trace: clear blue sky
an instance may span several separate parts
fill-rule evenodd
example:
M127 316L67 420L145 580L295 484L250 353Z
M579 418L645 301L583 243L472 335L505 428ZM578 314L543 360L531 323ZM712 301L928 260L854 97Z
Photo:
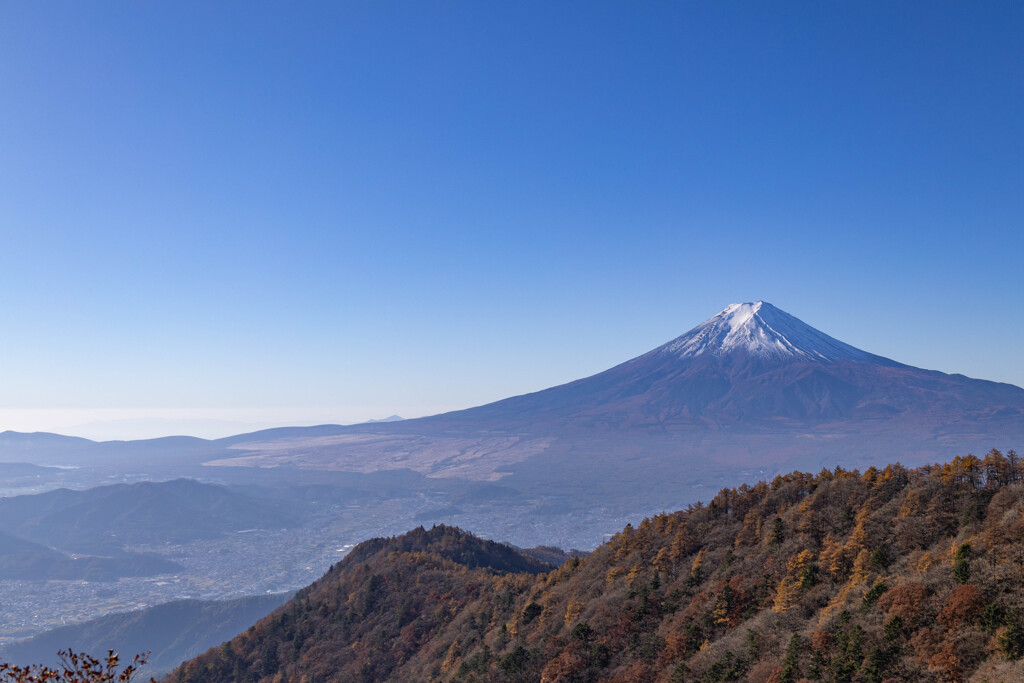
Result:
M1024 3L436 2L10 2L0 5L0 291L2 302L0 427L62 429L70 419L169 416L260 422L348 422L395 413L412 416L468 406L568 381L628 359L689 329L733 301L767 300L848 343L910 364L1024 385L1024 39Z

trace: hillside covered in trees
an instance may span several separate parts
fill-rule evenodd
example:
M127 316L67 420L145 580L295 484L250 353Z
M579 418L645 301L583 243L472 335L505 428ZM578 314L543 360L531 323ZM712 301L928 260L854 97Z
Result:
M628 527L587 557L571 559L556 570L501 544L484 541L453 528L417 529L401 537L368 541L284 606L241 635L178 668L167 680L175 682L380 681L636 682L733 681L775 682L1016 681L1024 678L1024 465L1014 452L992 451L983 458L967 455L947 464L910 469L895 464L880 470L793 473L751 486L722 490L710 502L645 520L636 528Z

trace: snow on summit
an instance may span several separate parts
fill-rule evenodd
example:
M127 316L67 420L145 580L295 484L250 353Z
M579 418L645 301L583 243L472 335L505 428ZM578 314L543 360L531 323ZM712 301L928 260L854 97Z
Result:
M846 344L817 330L785 312L763 301L750 303L736 303L728 306L716 315L690 331L665 345L660 350L688 359L702 354L724 355L739 352L765 359L781 360L796 359L828 362L843 359L862 360L877 359L873 355Z

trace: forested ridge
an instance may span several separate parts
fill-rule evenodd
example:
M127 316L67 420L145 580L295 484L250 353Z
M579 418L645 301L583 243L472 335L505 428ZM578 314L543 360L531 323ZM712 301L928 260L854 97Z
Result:
M982 459L968 454L947 464L908 469L896 464L866 471L824 470L816 475L797 472L753 485L723 490L708 503L646 519L635 528L629 526L585 558L574 558L552 570L506 546L484 541L449 526L415 530L401 537L366 542L290 602L235 639L181 666L167 680L178 682L257 681L510 681L608 681L635 682L735 681L773 682L1024 681L1024 464L1015 452L992 451Z

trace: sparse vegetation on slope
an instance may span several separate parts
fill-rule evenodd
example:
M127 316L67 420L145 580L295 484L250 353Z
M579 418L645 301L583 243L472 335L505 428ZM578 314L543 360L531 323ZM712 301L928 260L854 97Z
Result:
M459 531L443 527L365 544L294 600L238 638L184 665L171 675L171 681L544 681L685 682L689 681L836 682L1019 680L1024 647L1024 466L1014 453L991 452L984 458L961 456L949 464L908 470L897 464L860 473L839 468L814 475L797 472L754 485L720 491L709 503L648 519L635 528L629 527L588 556L539 575L521 573L507 553ZM489 565L491 550L500 561Z
M0 659L18 662L35 662L50 666L58 665L54 654L64 647L83 652L98 652L112 648L116 652L150 651L143 674L147 677L165 674L184 661L242 632L256 621L284 603L288 596L277 594L252 596L222 601L179 600L129 612L110 614L82 623L58 628L21 641L0 645Z
M135 678L146 661L147 654L136 655L127 665L121 666L119 655L112 650L102 659L68 650L57 653L61 664L55 668L40 665L20 666L0 661L0 683L128 683Z

